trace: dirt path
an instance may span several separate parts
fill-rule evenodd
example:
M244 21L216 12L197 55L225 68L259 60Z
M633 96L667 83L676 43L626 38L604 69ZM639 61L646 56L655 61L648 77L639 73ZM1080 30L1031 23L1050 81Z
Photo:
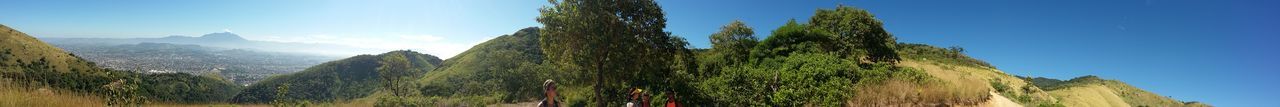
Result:
M521 103L508 104L504 104L488 105L485 107L535 107L540 102L519 102Z
M980 107L1023 107L1023 106L1001 95L994 92L988 92L991 96L987 101L983 103L978 105Z

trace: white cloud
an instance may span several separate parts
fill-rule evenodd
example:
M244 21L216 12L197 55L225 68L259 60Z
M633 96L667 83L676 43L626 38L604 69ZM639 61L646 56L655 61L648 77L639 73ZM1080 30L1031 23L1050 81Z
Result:
M447 38L439 36L427 35L406 35L384 36L356 36L344 35L340 36L317 34L318 35L297 36L293 37L267 36L261 40L268 41L284 42L307 43L314 43L342 45L375 50L374 52L354 52L361 54L378 54L394 50L402 50L407 49L436 56L442 59L447 59L468 49L475 45L495 37L487 37L480 39L461 39Z

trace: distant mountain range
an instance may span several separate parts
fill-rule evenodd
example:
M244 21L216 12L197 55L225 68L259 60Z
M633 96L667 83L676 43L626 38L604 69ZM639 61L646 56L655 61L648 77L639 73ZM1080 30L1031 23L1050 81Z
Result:
M222 32L220 33L212 33L203 35L198 37L186 36L171 36L159 38L38 38L51 44L78 44L101 45L117 45L147 43L164 43L177 44L198 45L208 47L235 49L244 49L261 51L299 53L313 54L329 56L342 57L360 54L360 52L376 52L384 50L371 49L332 44L310 43L279 42L247 40L236 34L228 32Z
M144 42L136 44L110 45L76 44L54 44L54 46L64 49L85 59L94 62L101 67L120 70L126 70L150 73L165 73L218 74L238 84L250 84L271 75L301 71L306 68L327 61L339 58L333 57L304 54L269 52L265 52L242 49L229 49L189 45Z
M220 75L229 80L241 85L251 84L272 75L301 71L306 68L324 62L365 52L377 51L373 49L366 49L341 45L328 44L277 42L248 40L237 34L225 32L206 34L198 37L184 36L171 36L159 38L38 38L71 53L80 55L86 59L106 68L152 73L179 73L202 74L211 73Z

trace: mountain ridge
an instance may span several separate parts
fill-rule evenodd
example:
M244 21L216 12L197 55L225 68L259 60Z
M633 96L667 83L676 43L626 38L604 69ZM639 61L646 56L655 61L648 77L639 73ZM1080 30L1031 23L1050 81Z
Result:
M37 38L51 44L76 44L99 45L117 45L147 43L161 43L182 44L197 45L209 47L213 47L235 49L248 49L260 51L292 53L311 54L342 57L362 54L362 52L370 52L379 51L376 49L372 49L350 46L334 44L314 43L280 42L270 41L248 40L237 34L226 32L218 32L216 33L211 33L200 36L184 36L176 35L154 38L71 38L59 37Z
M190 41L195 40L200 41L204 41L227 42L246 42L250 41L238 35L230 32L219 32L217 33L213 33L205 34L201 36L197 37L187 36L174 35L160 38L158 39L161 39L169 41Z

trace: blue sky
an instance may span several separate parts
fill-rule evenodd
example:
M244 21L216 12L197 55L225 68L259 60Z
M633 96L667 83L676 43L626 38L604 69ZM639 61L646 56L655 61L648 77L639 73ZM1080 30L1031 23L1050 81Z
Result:
M811 0L807 1L781 0L659 0L668 17L668 31L686 38L696 47L708 47L707 36L732 20L742 20L757 30L758 37L764 38L775 28L793 18L803 22L818 8L831 8L841 4L868 9L884 22L886 28L902 42L965 47L969 55L990 62L1002 70L1016 75L1037 76L1065 79L1085 75L1097 75L1105 78L1121 80L1149 91L1187 101L1199 101L1221 106L1279 106L1280 92L1274 92L1280 80L1280 40L1280 1L1267 0L966 0ZM487 39L528 27L541 26L533 19L538 15L537 9L547 4L544 0L432 0L428 1L260 0L175 1L170 0L80 1L46 0L6 1L0 4L0 23L39 37L159 37L171 35L197 35L228 30L254 40L330 43L389 49L411 49L445 57L451 56Z

